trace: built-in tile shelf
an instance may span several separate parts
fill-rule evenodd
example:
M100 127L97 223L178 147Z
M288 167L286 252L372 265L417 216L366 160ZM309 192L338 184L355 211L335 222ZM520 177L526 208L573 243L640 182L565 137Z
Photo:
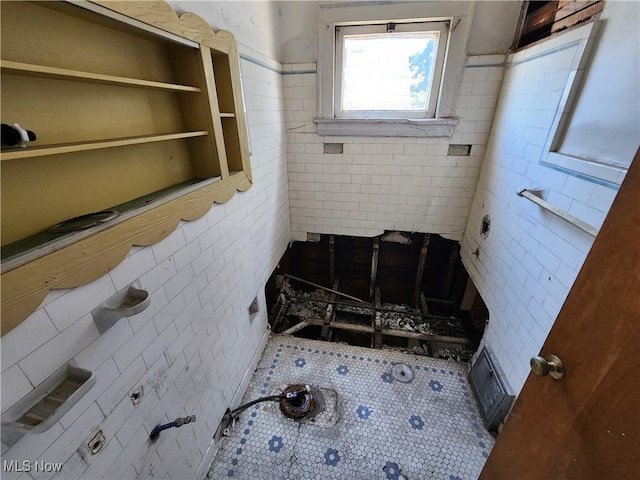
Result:
M6 411L2 416L2 441L11 446L26 434L40 434L51 428L74 405L90 390L97 381L95 373L70 363L61 368Z
M138 314L145 310L151 304L151 298L149 292L143 289L138 279L130 285L107 300L97 307L91 312L96 326L101 334L105 333L120 320L126 317L130 317Z

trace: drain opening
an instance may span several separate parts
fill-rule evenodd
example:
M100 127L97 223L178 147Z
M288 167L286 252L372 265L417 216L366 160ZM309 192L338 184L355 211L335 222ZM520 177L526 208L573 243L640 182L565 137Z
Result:
M287 417L296 419L300 419L305 417L313 412L316 406L315 398L311 392L305 392L291 398L282 398L280 401L280 408L283 414ZM282 391L285 394L305 389L305 385L297 384L292 384Z
M414 373L410 366L405 364L399 363L393 366L391 372L393 377L398 381L405 383L410 383L414 378Z
M304 394L296 397L290 398L292 399L287 399L287 401L291 407L296 408L300 408L304 406L307 400L308 399L304 398Z

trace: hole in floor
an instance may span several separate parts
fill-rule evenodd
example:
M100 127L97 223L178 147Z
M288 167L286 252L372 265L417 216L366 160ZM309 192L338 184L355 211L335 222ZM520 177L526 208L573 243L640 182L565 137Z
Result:
M386 232L380 236L372 238L316 234L313 242L294 242L286 251L265 287L270 323L273 331L310 339L321 340L371 348L392 348L416 354L468 362L478 346L488 319L488 310L460 260L460 243L432 234L401 232Z
M284 416L291 418L298 419L306 417L314 412L316 405L315 397L312 390L311 392L298 393L297 395L290 398L282 398L280 401L280 408ZM305 385L299 384L292 384L283 390L283 394L289 394L293 392L300 392L305 389Z

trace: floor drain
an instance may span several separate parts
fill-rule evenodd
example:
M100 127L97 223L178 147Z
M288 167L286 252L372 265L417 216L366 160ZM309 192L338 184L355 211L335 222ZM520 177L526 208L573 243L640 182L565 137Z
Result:
M399 363L393 366L391 372L395 380L405 383L410 383L414 378L414 373L410 366L405 364Z
M292 398L284 398L280 400L280 409L284 415L290 418L301 419L314 411L316 404L315 400L311 392L299 394ZM284 389L283 393L288 393L303 390L306 385L297 384L293 384Z

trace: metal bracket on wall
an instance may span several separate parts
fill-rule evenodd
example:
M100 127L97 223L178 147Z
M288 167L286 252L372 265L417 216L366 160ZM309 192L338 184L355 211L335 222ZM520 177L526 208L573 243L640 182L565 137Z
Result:
M584 232L594 237L598 235L599 229L570 214L569 213L550 204L531 191L525 188L516 193L518 196L523 197L531 201L546 210L578 228Z

